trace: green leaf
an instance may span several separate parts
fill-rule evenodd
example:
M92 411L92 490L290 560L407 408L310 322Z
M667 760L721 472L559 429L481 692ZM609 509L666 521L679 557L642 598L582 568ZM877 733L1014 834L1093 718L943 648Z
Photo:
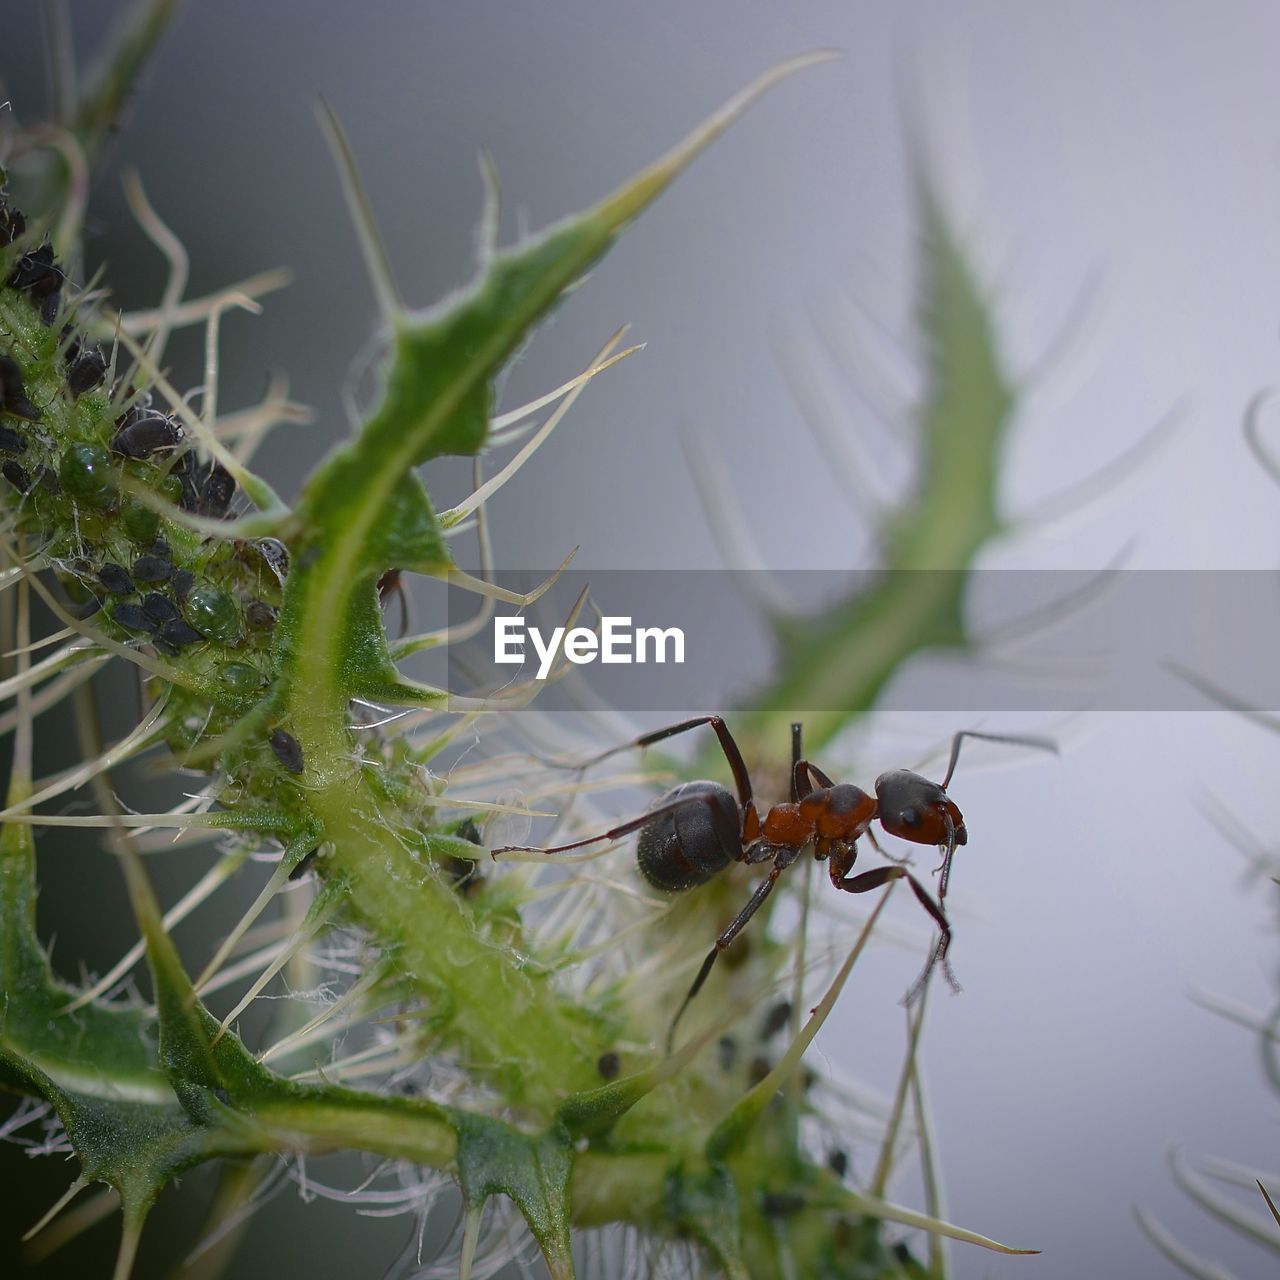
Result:
M450 563L439 526L421 486L411 480L415 466L446 454L475 454L486 440L494 379L532 328L609 247L620 231L756 98L784 77L829 55L814 55L784 64L759 79L665 156L592 209L515 248L492 256L473 287L422 316L399 311L394 318L390 362L381 403L353 440L330 455L306 483L297 508L294 567L288 580L278 634L286 682L304 692L316 725L345 704L364 676L385 684L389 656L380 618L356 600L370 597L376 577L389 568L446 569Z
M728 1170L717 1164L701 1170L680 1169L671 1173L666 1183L667 1219L679 1230L694 1237L707 1248L730 1280L746 1280L749 1274L743 1257L739 1225L739 1205L737 1188Z
M92 160L110 135L118 129L125 104L161 38L180 8L180 0L138 0L121 18L103 55L90 75L81 96L75 122L75 130L88 157Z
M777 758L788 741L787 725L798 716L804 717L806 746L814 751L874 704L890 680L913 655L932 648L963 650L969 646L962 610L969 572L978 553L1002 528L996 505L1003 446L1016 400L1000 360L991 313L965 251L924 174L918 178L922 258L917 315L924 346L927 391L917 415L920 457L915 493L894 513L882 535L883 565L870 587L814 616L773 619L781 650L781 677L752 702L738 738L746 754Z
M493 1194L503 1193L515 1201L542 1250L553 1277L573 1276L569 1226L569 1181L574 1157L568 1134L560 1125L540 1134L526 1134L496 1117L459 1113L456 1118L459 1180L465 1203L476 1210Z

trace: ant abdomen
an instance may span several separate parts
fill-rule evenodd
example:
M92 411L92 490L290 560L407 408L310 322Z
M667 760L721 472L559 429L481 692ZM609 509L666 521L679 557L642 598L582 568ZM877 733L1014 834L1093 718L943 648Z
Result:
M693 781L675 787L660 798L653 808L659 809L694 795L706 796L703 803L685 803L672 811L660 813L640 829L636 850L639 870L651 886L664 891L680 892L706 882L735 859L741 850L741 813L734 795L724 787L711 781Z

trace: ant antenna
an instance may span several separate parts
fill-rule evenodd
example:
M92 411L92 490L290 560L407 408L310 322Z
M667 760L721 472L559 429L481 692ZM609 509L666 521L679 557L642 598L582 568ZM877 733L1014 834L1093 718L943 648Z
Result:
M798 722L791 723L792 755L790 774L790 801L793 805L798 802L801 794L802 782L800 771L803 759L802 738L802 724Z
M1035 736L999 735L970 730L963 730L956 733L953 739L948 766L940 787L945 791L954 773L963 740L969 738L1018 745L1058 753L1057 743L1049 738ZM956 846L956 831L952 818L944 810L943 814L946 830L946 837L939 881L938 899L941 903L946 897L953 857ZM926 970L926 976L938 958L936 954Z
M1030 748L1044 750L1057 754L1059 750L1057 743L1050 738L1035 736L999 735L971 730L963 730L956 733L953 739L948 767L940 786L945 791L952 777L957 763L962 742L966 737L994 742L1025 746Z

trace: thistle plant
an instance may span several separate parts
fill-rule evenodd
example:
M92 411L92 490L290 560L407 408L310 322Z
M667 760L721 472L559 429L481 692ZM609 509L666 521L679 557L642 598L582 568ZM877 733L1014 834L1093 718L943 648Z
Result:
M1273 1255L1280 1254L1280 1212L1276 1198L1275 1170L1253 1167L1237 1159L1203 1155L1193 1156L1173 1145L1166 1156L1173 1183L1205 1217ZM1270 1090L1280 1094L1280 1065L1276 1054L1277 1030L1280 1026L1280 1005L1268 1010L1253 1009L1237 1000L1214 995L1197 999L1209 1010L1254 1035L1263 1075ZM1181 1237L1183 1227L1171 1227L1147 1207L1140 1204L1134 1208L1135 1219L1149 1242L1183 1274L1202 1280L1232 1280L1237 1272L1188 1246ZM1233 815L1214 811L1212 817L1222 836L1246 858L1251 877L1266 883L1269 893L1280 880L1280 859L1253 834L1242 827ZM1224 691L1197 680L1202 688L1238 711L1243 708ZM1273 733L1279 726L1271 716L1249 711L1249 716Z
M663 902L626 880L488 858L488 826L511 812L557 812L571 829L589 805L580 777L531 755L458 756L457 744L498 734L532 689L474 703L403 675L405 657L450 642L450 630L390 638L378 589L393 572L430 575L520 608L532 599L456 569L447 538L477 520L543 433L486 482L478 459L513 440L538 411L557 405L543 432L622 353L616 337L578 375L536 403L496 415L493 382L536 324L697 154L769 87L817 59L799 59L762 77L648 169L588 210L511 249L488 248L474 286L423 314L403 305L337 121L325 116L385 329L386 356L376 405L287 502L248 464L266 430L299 414L277 387L252 408L224 414L217 395L218 319L275 283L269 278L188 300L177 239L134 185L131 204L174 270L161 305L147 314L118 314L98 282L78 283L78 237L88 168L127 78L170 8L153 3L59 129L10 132L10 154L45 146L64 160L26 200L9 190L0 209L0 452L4 455L3 582L15 667L2 684L13 757L0 834L0 1086L22 1099L1 1130L10 1139L44 1128L47 1148L75 1155L78 1175L30 1236L37 1243L86 1189L123 1217L116 1278L129 1276L143 1225L161 1189L190 1167L218 1161L224 1181L208 1239L224 1240L280 1168L303 1170L309 1154L355 1149L378 1162L361 1192L425 1221L451 1187L464 1209L461 1237L441 1262L461 1277L493 1273L532 1240L556 1280L572 1275L595 1228L615 1230L613 1275L642 1253L649 1267L746 1277L941 1275L940 1236L1020 1252L885 1198L891 1169L923 1131L912 1045L871 1184L855 1189L827 1134L865 1122L833 1088L808 1079L802 1058L876 925L881 899L810 1015L760 1021L760 993L788 989L826 957L817 946L760 945L716 982L719 1000L669 1056L663 1053L672 986L697 963L739 881ZM956 597L929 584L957 583L997 527L994 481L1012 403L974 277L922 180L925 249L922 294L931 390L921 413L921 483L885 537L888 567L957 569L948 580L905 574L798 630L779 619L783 673L741 732L755 755L793 702L811 706L822 679L856 687L855 712L814 727L814 742L829 741L917 649L967 643ZM38 830L72 827L118 862L138 931L138 944L95 981L59 977L35 928ZM170 933L225 884L252 880L254 901L211 954L182 954ZM171 810L137 812L114 775L143 755L199 777L198 787ZM75 769L47 780L33 775L34 721L64 699L75 704L83 757ZM92 681L106 666L138 672L147 707L136 725L110 745L98 733ZM143 855L216 839L219 860L173 904L158 900ZM204 325L208 366L198 399L173 386L163 360L169 334L183 324ZM446 512L432 506L421 469L450 454L477 458L475 493ZM261 1032L240 1034L249 1006L282 976L294 998ZM69 815L59 807L76 788L90 788L97 812ZM929 1233L927 1263L902 1239L902 1226ZM138 994L133 973L145 961L150 993ZM36 638L38 609L52 618L50 634Z
M1207 1218L1274 1255L1280 1253L1280 1221L1275 1172L1223 1157L1188 1157L1181 1149L1171 1146L1167 1158L1172 1181ZM1280 1002L1267 1011L1251 1008L1239 1000L1214 995L1198 997L1198 1004L1254 1035L1263 1076L1270 1090L1280 1096L1280 1062L1277 1058L1277 1041L1280 1037ZM1207 815L1224 842L1244 857L1249 881L1262 885L1273 900L1280 880L1280 858L1275 849L1223 805L1210 805ZM1143 1205L1134 1208L1135 1219L1150 1243L1182 1273L1203 1280L1233 1280L1234 1271L1186 1246L1179 1234ZM1251 705L1235 691L1199 673L1179 668L1180 675L1217 705L1241 716L1272 736L1280 730L1280 723L1273 714ZM1280 485L1280 462L1262 437L1260 417L1271 393L1257 393L1245 413L1245 440L1263 472Z

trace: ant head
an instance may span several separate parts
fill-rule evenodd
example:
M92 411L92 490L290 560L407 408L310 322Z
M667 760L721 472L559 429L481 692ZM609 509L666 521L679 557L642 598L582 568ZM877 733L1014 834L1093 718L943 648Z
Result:
M967 833L961 813L940 785L910 771L896 770L880 775L875 784L879 819L885 830L894 835L915 843L947 847L949 853L955 846L967 844Z

